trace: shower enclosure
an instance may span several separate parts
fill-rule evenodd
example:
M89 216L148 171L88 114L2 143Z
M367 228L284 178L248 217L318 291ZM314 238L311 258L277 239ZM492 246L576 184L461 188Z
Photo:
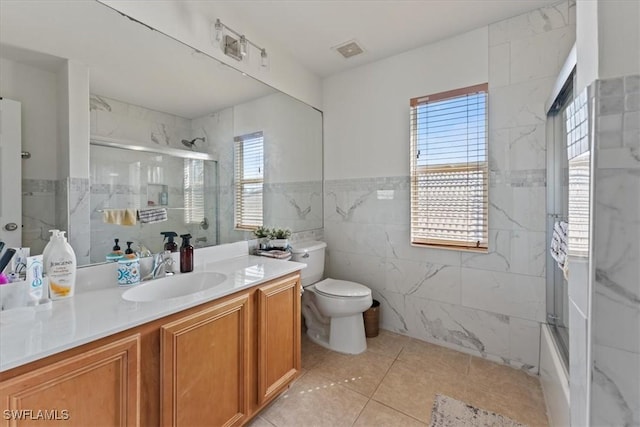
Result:
M556 221L568 221L568 169L567 134L567 119L566 110L574 97L574 88L575 67L569 59L558 77L547 111L547 217L546 221L547 239L547 248L549 248ZM553 334L562 359L567 368L569 359L569 310L568 283L561 269L547 250L546 263L546 274L547 322Z
M209 154L161 147L132 147L117 143L92 140L90 150L91 215L90 220L91 248L90 263L104 262L114 243L113 239L118 238L124 250L127 241L134 241L133 248L143 246L155 254L163 248L163 239L160 233L164 231L172 231L182 234L190 233L193 237L192 243L197 247L218 244L217 218L218 202L218 179L217 162ZM103 223L103 213L104 209L130 209L139 210L147 208L164 208L167 213L167 221L143 224L139 222L133 226L125 226Z

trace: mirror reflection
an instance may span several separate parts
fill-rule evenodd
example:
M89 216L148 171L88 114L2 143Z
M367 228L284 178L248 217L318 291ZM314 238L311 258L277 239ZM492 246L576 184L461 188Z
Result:
M121 243L132 240L134 249L142 246L155 253L162 249L163 231L193 234L195 246L215 245L251 238L250 228L258 224L291 228L295 232L322 228L322 113L156 31L142 25L97 2L32 1L4 3L0 23L0 96L21 102L21 141L14 141L32 156L22 161L22 188L3 189L3 195L22 200L22 234L9 245L31 247L33 255L41 252L52 228L66 230L80 265L104 261L117 237ZM167 218L159 222L136 221L135 225L119 225L110 215L129 209L139 214L152 209ZM261 134L260 152L252 152L249 142Z

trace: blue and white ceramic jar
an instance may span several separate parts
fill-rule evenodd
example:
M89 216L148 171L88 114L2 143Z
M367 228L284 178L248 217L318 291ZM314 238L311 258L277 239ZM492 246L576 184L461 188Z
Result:
M125 256L117 261L118 263L118 268L117 272L118 278L118 284L121 286L127 286L136 284L140 282L140 263L138 257L128 258Z

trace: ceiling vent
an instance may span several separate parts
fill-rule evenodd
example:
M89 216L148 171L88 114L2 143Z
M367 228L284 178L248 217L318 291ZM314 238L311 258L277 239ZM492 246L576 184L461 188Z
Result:
M356 40L352 40L337 46L333 48L345 58L347 59L360 54L364 52L363 48L360 46Z

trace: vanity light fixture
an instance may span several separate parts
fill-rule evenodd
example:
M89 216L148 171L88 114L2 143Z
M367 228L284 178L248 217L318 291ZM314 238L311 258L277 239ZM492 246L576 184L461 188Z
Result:
M216 21L214 25L215 37L216 42L220 42L222 38L223 32L223 25L220 20L221 19L216 19Z
M240 40L240 53L243 57L247 56L247 40L245 36L243 35L241 35Z
M225 54L239 61L242 61L249 56L249 50L251 46L260 52L260 61L262 67L268 67L269 62L266 49L249 40L245 35L239 33L226 25L218 18L213 25L213 29L215 33L215 41L221 43L221 47Z

